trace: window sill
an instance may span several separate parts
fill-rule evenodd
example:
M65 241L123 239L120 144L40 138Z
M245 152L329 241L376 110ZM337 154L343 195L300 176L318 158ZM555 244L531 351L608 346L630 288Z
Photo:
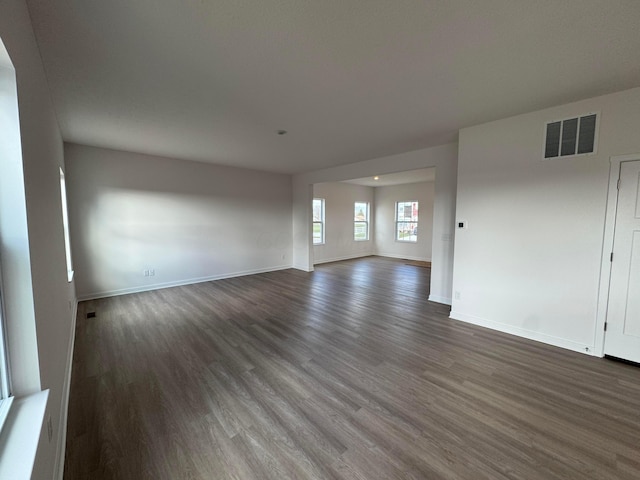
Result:
M2 428L7 418L12 404L15 397L10 397L0 401L0 433L2 430Z
M32 471L43 422L49 391L45 390L31 395L15 399L9 412L6 422L0 435L0 478L9 478L17 480L29 479Z

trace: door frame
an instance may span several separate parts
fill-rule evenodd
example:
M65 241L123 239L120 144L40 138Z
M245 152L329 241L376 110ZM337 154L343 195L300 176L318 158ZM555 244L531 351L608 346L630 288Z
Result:
M604 329L608 311L610 285L612 264L610 256L613 251L618 198L618 191L617 184L620 174L620 167L623 162L640 160L640 153L635 153L610 157L610 168L604 231L600 275L599 289L597 305L594 348L595 347L594 355L604 357L605 334Z

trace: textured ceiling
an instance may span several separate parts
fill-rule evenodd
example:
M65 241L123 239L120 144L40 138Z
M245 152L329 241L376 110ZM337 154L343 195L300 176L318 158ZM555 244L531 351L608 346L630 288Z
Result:
M636 0L259 0L27 0L64 139L83 144L272 171L294 173L374 158L453 141L461 127L640 85L640 1ZM278 129L288 129L288 135L276 135Z

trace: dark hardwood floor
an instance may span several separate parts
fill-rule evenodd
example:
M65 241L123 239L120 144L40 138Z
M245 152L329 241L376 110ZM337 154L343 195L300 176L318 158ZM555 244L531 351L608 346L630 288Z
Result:
M65 479L448 479L640 479L640 368L574 353L448 319L448 307L427 301L430 270L397 260L371 257L318 266L313 274L289 270L85 302L79 307L71 388L65 470ZM96 318L85 318L88 311L96 311Z

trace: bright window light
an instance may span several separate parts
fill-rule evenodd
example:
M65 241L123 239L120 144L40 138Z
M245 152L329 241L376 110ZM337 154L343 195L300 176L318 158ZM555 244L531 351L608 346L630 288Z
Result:
M313 245L321 245L325 243L325 200L321 198L314 198L312 203L313 217Z
M68 215L67 203L66 188L65 176L61 167L60 169L60 180L61 196L62 212L64 235L65 250L68 282L71 282L74 274L72 265L70 241Z
M417 242L418 228L418 201L404 201L396 203L396 241L407 242Z
M365 241L369 240L369 202L355 202L354 207L354 241Z

